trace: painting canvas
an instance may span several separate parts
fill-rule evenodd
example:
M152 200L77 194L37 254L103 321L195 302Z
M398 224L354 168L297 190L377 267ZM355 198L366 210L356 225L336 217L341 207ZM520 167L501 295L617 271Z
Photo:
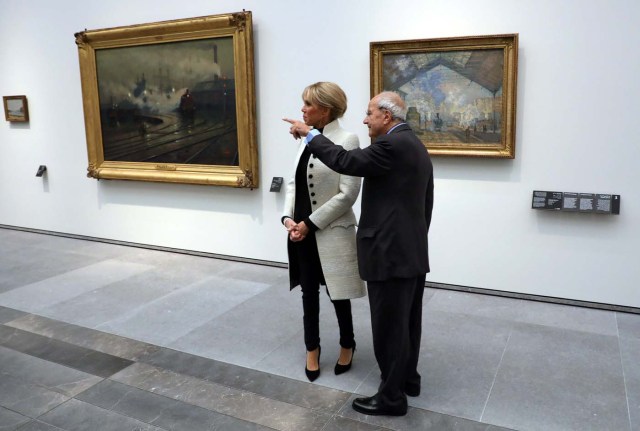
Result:
M514 158L515 70L514 57L508 55L513 49L513 44L495 42L505 37L494 37L489 40L477 37L400 42L372 43L372 81L377 83L372 93L388 90L399 93L408 106L407 122L426 145L432 154L474 156L503 157Z
M237 124L235 112L234 60L232 37L219 38L103 50L96 54L104 156L106 160L137 162L226 165L238 166Z
M255 138L255 106L250 12L229 14L111 29L82 32L76 35L80 54L90 166L88 175L95 178L125 179L253 187L257 187L257 156Z

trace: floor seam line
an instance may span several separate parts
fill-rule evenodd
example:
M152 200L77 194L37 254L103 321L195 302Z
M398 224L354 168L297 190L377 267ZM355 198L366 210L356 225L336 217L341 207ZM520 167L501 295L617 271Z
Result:
M615 312L616 325L617 335L617 342L620 361L621 370L622 374L625 393L625 397L627 409L627 413L629 422L629 430L633 430L633 426L631 418L631 410L629 400L629 394L627 386L627 382L625 370L624 363L622 355L622 347L620 341L620 336L618 316L619 312Z
M499 362L490 388L488 393L487 398L483 407L483 409L479 418L479 422L482 422L489 401L496 381L497 377L509 344L511 336L513 332L513 329L511 329L506 342Z

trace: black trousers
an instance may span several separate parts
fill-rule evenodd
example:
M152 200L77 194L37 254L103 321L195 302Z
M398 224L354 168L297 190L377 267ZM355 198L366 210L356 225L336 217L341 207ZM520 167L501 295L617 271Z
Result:
M297 276L297 280L301 286L302 291L304 338L307 351L314 351L320 344L319 322L320 306L320 286L326 284L319 256L315 236L312 232L303 241L294 243L289 240L290 270L294 269L293 273ZM340 336L340 345L345 348L350 348L355 346L351 308L350 300L332 300L338 321Z
M417 370L420 349L422 322L422 303L426 274L417 277L404 279L399 278L367 283L371 313L372 329L374 353L381 372L381 384L376 395L383 404L392 407L400 407L407 404L406 396L404 392L405 386L420 386L421 377Z
M305 345L308 352L314 350L320 345L319 323L320 305L320 282L305 284L304 275L301 277L303 312L304 336ZM335 310L339 327L340 339L339 343L343 348L353 348L355 344L350 300L331 300Z

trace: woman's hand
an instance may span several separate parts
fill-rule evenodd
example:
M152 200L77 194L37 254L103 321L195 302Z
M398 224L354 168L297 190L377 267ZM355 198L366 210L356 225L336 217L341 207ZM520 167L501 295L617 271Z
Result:
M308 227L305 223L304 220L296 225L295 229L303 239L307 236L309 232L309 228Z
M287 230L287 231L291 231L291 229L297 224L290 218L286 218L284 222L284 225Z
M286 228L289 233L289 239L294 242L302 241L306 235L302 235L299 230L300 225L296 223L291 219L287 218L284 223ZM308 233L308 228L306 230ZM304 222L301 223L304 225ZM306 229L306 224L305 227Z
M289 239L294 242L299 242L306 238L309 231L309 229L304 222L299 223L295 223L291 218L287 218L284 223L286 228L289 233Z

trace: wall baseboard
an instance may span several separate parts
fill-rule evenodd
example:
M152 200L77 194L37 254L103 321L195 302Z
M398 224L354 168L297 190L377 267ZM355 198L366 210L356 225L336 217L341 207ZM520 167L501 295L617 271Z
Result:
M439 289L502 297L573 306L636 314L640 314L640 308L620 305L593 302L513 292L433 282L427 281L424 287ZM225 260L283 268L288 268L287 263L248 258L182 249L137 243L66 233L7 225L0 224L1 229L15 230L33 233L63 237L133 247L204 257Z
M425 287L440 289L503 297L517 299L564 305L576 306L580 307L636 314L640 314L640 308L613 304L600 303L539 295L505 291L494 290L490 289L439 283L426 281Z
M233 261L276 267L287 268L289 264L279 262L256 259L232 256L191 250L168 247L137 243L110 239L81 235L59 232L29 228L0 224L0 229L16 230L21 231L40 234L63 237L81 240L91 241L124 246L176 253Z

